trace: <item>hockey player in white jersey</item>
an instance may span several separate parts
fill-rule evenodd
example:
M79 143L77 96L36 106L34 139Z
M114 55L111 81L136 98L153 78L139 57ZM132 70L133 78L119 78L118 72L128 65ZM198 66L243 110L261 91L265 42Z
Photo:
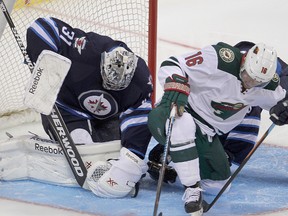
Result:
M252 106L259 106L264 109L269 110L271 115L270 119L277 125L288 124L288 97L285 90L279 84L279 78L276 73L277 53L273 48L261 43L255 45L244 56L239 49L221 42L215 45L208 46L198 51L171 57L162 63L158 75L159 80L164 89L164 94L159 104L150 113L148 119L148 125L153 136L160 144L165 144L166 135L165 126L170 113L171 105L176 104L178 117L176 118L172 129L170 154L173 166L177 173L181 182L186 188L183 197L186 213L200 212L202 208L202 191L212 194L217 194L230 176L230 167L218 135L226 133L230 131L241 122L246 114Z
M244 118L239 125L232 129L229 133L221 135L219 137L224 147L228 159L230 164L240 165L248 154L253 148L256 143L259 133L262 109L258 106L256 107L252 107L250 112L246 114ZM160 159L162 154L164 150L164 146L158 143L149 153L149 163L148 161L149 168L148 172L152 179L158 180L159 172L161 165ZM276 72L279 76L280 80L280 84L287 92L288 86L288 66L278 55L277 60L277 65ZM177 175L174 169L169 166L167 170L166 168L164 182L175 183ZM233 46L238 48L244 54L251 48L256 44L249 41L242 41Z
M256 143L259 133L262 108L258 107L253 107L249 113L248 112L242 122L234 128L227 134L221 135L220 138L221 141L224 146L224 149L227 154L230 164L240 165L251 150L252 150ZM277 65L276 72L279 76L280 80L280 84L287 92L288 86L288 66L278 55L277 60ZM239 48L242 53L246 53L249 49L255 45L254 43L247 41L241 41L234 46Z

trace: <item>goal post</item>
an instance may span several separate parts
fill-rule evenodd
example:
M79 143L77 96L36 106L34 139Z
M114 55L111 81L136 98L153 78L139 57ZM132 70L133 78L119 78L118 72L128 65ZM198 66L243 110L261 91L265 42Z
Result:
M154 87L155 89L155 83L157 43L157 0L16 0L3 0L11 10L11 16L18 32L23 42L26 43L26 30L33 21L39 17L44 17L49 16L58 18L68 23L72 26L87 31L92 31L112 37L114 39L124 41L135 53L143 58L147 63L152 74ZM29 113L29 116L34 112L26 108L23 102L25 86L29 79L31 74L28 68L24 63L24 59L10 30L2 13L0 17L0 42L1 46L0 53L0 71L1 75L0 84L0 124L2 119L5 119L6 125L1 124L1 127L13 123L15 119L8 122L6 119L11 116ZM29 121L40 120L39 114L35 114L36 118L26 119ZM154 89L153 99L155 99L155 91ZM24 119L17 117L16 119Z
M152 104L154 104L156 99L156 82L157 58L157 21L158 15L157 17L158 11L158 0L150 0L149 3L149 21L148 40L148 66L150 70L152 77L152 81L154 89L152 96Z

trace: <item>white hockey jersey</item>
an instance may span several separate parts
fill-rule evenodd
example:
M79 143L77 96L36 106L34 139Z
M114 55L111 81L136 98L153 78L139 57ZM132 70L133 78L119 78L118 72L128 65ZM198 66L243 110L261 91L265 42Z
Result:
M221 42L217 44L205 47L199 51L187 53L179 56L175 56L171 57L162 63L158 75L160 83L163 87L167 77L173 74L177 74L188 77L190 88L190 93L188 100L190 106L195 114L194 117L217 131L226 133L239 124L249 110L251 106L259 106L264 109L269 110L280 100L285 97L286 92L279 84L279 78L277 74L264 88L256 87L243 91L241 80L239 76L242 55L238 49Z

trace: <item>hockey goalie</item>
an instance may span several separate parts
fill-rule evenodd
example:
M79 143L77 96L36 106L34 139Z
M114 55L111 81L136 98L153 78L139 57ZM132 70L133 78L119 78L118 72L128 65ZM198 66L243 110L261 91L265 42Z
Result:
M50 138L49 140L29 135L23 137L11 138L0 144L0 176L1 180L24 179L33 179L45 182L71 186L77 185L64 153L58 144L62 144L61 132L50 121L55 101L73 142L77 144L77 149L88 171L87 177L83 187L90 190L99 197L117 198L124 197L132 192L139 181L148 168L144 159L151 136L147 124L148 114L152 108L150 96L153 90L150 73L148 67L143 59L135 54L125 43L94 32L87 32L71 26L63 21L53 17L39 18L32 23L27 30L27 53L34 67L31 79L26 87L25 104L29 107L38 111L41 115L43 128Z

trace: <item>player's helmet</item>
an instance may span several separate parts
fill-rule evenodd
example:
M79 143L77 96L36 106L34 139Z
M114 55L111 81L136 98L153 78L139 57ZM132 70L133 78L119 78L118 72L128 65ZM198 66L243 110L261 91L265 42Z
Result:
M122 47L117 47L112 50L108 52L103 52L101 55L101 74L103 81L103 87L108 90L113 90L117 91L125 89L130 83L134 75L135 70L137 66L138 57L133 53L128 51Z
M241 75L244 71L254 80L260 84L258 85L264 85L269 82L274 76L276 71L277 63L277 54L275 49L266 45L262 43L259 43L255 45L248 51L245 59L241 66L240 71L240 77L242 76Z

